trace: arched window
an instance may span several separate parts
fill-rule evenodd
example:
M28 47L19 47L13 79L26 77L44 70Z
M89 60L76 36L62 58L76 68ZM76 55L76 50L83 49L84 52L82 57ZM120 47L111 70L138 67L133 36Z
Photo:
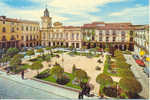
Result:
M6 28L4 26L2 29L2 32L6 32Z
M72 32L72 40L74 40L74 34Z
M32 31L32 26L30 26L30 31Z
M121 34L123 36L125 36L125 31L122 31Z
M79 34L77 32L76 36L76 40L80 39L79 38Z
M12 27L11 30L11 32L14 32L14 27Z
M26 36L26 41L28 41L28 36Z
M28 31L28 27L26 27L26 31Z
M5 36L3 36L2 39L2 41L7 41Z
M10 40L15 40L15 39L14 35L12 35Z
M113 31L113 35L116 35L116 31L114 29Z
M32 40L32 35L30 35L30 40Z

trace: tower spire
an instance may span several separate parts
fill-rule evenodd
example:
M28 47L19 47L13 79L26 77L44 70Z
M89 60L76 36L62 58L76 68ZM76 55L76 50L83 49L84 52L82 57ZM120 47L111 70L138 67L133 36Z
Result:
M44 16L50 17L49 16L49 12L47 8L47 0L45 2L45 7Z

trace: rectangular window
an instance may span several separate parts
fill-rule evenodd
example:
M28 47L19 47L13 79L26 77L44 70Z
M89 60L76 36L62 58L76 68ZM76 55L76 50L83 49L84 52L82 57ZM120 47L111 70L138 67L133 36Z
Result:
M107 30L106 33L106 35L109 35L109 30Z
M116 38L117 37L113 37L113 42L115 42Z
M109 40L109 37L106 37L106 42L110 41Z
M102 37L99 37L99 41L102 41Z
M5 24L5 21L3 21L3 24Z

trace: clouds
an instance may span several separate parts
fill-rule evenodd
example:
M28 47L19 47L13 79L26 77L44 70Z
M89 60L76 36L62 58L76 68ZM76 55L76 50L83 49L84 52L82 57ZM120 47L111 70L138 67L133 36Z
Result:
M66 25L82 25L86 23L91 23L89 22L95 21L120 22L120 21L123 22L130 21L132 15L132 22L134 22L136 24L141 24L148 23L148 10L147 6L140 6L140 4L139 3L136 7L134 3L133 5L135 6L129 7L127 6L123 8L117 9L114 11L112 10L116 8L114 7L120 4L130 3L131 0L47 0L47 8L49 9L50 15L53 19L52 18L53 22L58 21L62 22ZM5 0L1 0L0 3L0 13L1 15L5 15L9 17L15 18L28 19L28 20L41 21L41 16L43 16L43 12L45 8L46 2L46 0L23 0L19 1L23 3L28 2L32 2L30 6L23 7L17 6L19 7L15 7L8 5L9 4L2 2ZM109 12L104 14L105 11L106 13L105 9L103 9L104 6L110 9ZM138 19L143 19L142 21Z
M109 16L113 18L114 17L118 18L118 21L122 21L120 20L127 21L131 21L135 24L148 24L148 17L149 15L148 10L148 6L135 5L137 6L133 8L128 8L121 10L123 11L117 12L112 12Z

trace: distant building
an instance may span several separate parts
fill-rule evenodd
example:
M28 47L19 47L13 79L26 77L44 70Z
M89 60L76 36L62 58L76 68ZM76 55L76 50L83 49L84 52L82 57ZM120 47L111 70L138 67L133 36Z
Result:
M140 56L140 51L144 51L148 56L149 50L149 26L147 25L134 25L134 31L135 37L134 38L135 46L134 44L135 52L136 54Z
M0 49L2 48L17 47L17 48L28 47L41 46L39 45L46 46L60 46L65 47L82 48L83 46L87 48L92 48L99 47L104 49L108 47L111 47L116 49L133 51L135 47L135 52L139 52L142 47L147 53L149 48L148 27L146 26L139 26L133 25L130 23L112 23L98 22L94 22L87 24L82 25L84 26L63 26L63 24L59 22L56 22L52 23L52 18L49 13L48 9L47 8L44 10L44 14L41 18L41 27L40 29L40 24L37 22L25 20L23 20L8 18L5 16L0 16ZM134 45L134 41L135 43L137 45Z
M94 22L90 24L84 24L82 28L83 38L83 44L81 45L86 46L88 47L86 48L92 48L90 47L95 48L97 46L104 49L111 46L116 49L125 50L129 50L133 51L134 49L134 44L133 40L131 23L110 23L98 22Z

